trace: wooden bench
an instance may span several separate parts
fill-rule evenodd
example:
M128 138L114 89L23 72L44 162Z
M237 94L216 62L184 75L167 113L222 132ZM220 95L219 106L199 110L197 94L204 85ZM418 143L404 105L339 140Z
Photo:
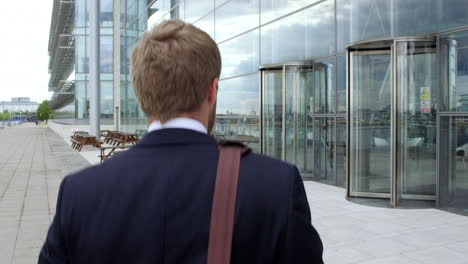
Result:
M100 150L100 155L98 156L100 159L101 163L105 160L118 153L133 146L134 145L125 145L121 146L110 146L104 147L102 146L98 147ZM108 151L107 153L105 152Z
M78 137L82 135L88 135L88 132L82 131L75 131L71 137L70 135L71 140L70 138L72 144L72 148L75 148L76 149L78 144L79 144L80 141Z
M136 144L139 140L139 138L137 134L127 133L116 131L108 131L107 135L104 140L104 143L111 144L109 145L119 146L129 144Z
M81 151L84 146L88 145L92 146L97 147L101 146L102 142L97 139L96 137L89 135L77 135L76 138L75 142L75 146L74 148L79 151Z

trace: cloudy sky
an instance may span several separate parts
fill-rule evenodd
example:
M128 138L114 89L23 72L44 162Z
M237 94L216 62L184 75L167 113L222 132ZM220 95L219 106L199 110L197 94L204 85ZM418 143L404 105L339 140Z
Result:
M48 41L53 0L28 0L24 1L5 1L0 9L0 31L1 35L0 48L0 101L4 100L9 101L11 97L30 97L34 101L40 101L51 98L52 93L48 93Z

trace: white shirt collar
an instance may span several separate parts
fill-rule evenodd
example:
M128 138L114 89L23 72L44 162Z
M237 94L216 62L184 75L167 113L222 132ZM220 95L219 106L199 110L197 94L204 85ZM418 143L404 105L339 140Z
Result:
M175 118L168 121L164 123L162 123L158 121L153 121L150 125L148 129L148 133L158 130L168 128L172 128L187 129L196 131L201 133L208 134L207 130L203 124L197 120L189 118L184 118L178 117L180 118Z

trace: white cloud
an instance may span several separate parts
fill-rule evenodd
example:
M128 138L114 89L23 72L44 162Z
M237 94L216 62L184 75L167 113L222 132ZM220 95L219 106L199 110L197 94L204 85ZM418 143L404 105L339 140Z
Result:
M1 30L0 53L0 101L5 100L9 101L11 97L17 97L21 96L30 97L35 101L41 101L50 98L51 94L48 91L48 43L53 0L42 0L38 1L30 0L25 1L4 1L0 10L0 26Z

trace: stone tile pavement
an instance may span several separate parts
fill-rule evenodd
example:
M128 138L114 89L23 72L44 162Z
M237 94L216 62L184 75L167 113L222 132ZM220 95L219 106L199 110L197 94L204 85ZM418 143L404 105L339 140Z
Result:
M325 248L324 255L325 263L348 264L385 264L389 263L420 264L436 264L447 263L468 264L468 217L454 214L435 209L400 209L378 208L353 203L345 200L345 189L312 182L305 182L305 186L311 208L312 222L320 234Z
M37 263L37 256L55 211L55 204L59 186L63 176L73 171L89 165L79 154L72 152L62 139L46 127L36 127L30 123L17 127L0 130L0 263Z
M308 198L311 205L312 221L322 237L325 249L324 255L325 263L385 264L390 263L415 264L435 263L468 264L468 217L433 209L420 210L377 208L351 203L344 199L344 189L312 182L305 182ZM58 136L48 128L27 124L19 127L0 130L0 263L37 263L37 256L55 211L56 198L60 182L66 174L90 165L87 161L67 144L62 136Z

